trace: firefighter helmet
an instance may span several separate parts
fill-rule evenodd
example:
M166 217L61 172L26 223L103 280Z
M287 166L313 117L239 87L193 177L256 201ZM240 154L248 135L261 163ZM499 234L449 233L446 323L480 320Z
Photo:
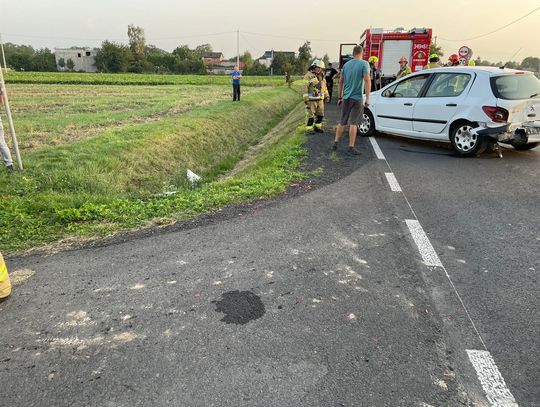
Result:
M369 57L368 62L371 63L377 64L379 60L378 57L374 56L370 56L372 57Z
M318 67L322 69L325 69L325 65L323 61L319 59L316 58L311 62L310 67Z
M448 59L450 63L454 64L458 64L459 62L459 56L456 54L452 54Z
M439 61L439 57L437 53L432 53L429 57L429 62L437 62Z
M399 60L399 63L403 62L408 63L408 59L406 57L402 56Z

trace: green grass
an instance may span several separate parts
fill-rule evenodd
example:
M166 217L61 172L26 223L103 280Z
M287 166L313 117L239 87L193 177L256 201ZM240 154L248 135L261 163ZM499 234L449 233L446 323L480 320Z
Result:
M73 84L106 85L231 85L231 77L227 75L168 75L146 74L119 74L64 72L17 72L13 71L7 73L5 76L6 83L23 83L28 84L32 83L47 84ZM242 78L242 86L268 86L285 85L285 79L281 76L246 76Z
M68 237L102 236L123 229L145 226L150 222L168 222L172 219L183 219L227 205L283 192L291 181L302 176L297 169L303 154L303 136L295 133L295 125L290 123L282 130L291 135L272 145L249 167L232 178L221 179L243 156L248 148L256 143L299 103L300 95L286 86L269 89L260 89L245 96L240 103L215 101L208 105L194 103L190 109L180 113L161 115L158 120L142 121L115 127L106 127L92 137L61 142L57 146L51 131L52 145L29 149L24 153L25 171L11 176L0 172L0 249L5 253L13 253ZM188 168L202 175L205 182L194 189L186 183L185 172ZM168 96L161 95L154 100L155 104L164 104L156 110L169 106ZM299 122L304 118L301 105L295 109ZM106 99L96 103L99 109L107 109ZM75 114L77 109L72 106L65 111Z
M94 136L107 128L123 126L136 122L155 121L167 116L186 112L196 107L211 105L231 98L231 87L222 85L185 85L180 87L164 86L132 86L72 85L14 84L8 86L17 133L21 134L20 146L22 150L67 143ZM267 89L262 87L244 89L244 95Z

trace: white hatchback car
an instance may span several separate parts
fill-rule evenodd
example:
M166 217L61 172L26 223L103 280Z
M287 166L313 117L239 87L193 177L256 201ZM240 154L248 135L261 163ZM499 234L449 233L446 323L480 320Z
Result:
M364 111L363 122L359 127L359 135L368 136L377 131L411 138L450 142L457 153L462 156L473 156L481 153L491 143L501 142L511 144L518 150L527 150L540 145L540 81L530 72L493 67L445 67L416 72L371 94L371 103Z

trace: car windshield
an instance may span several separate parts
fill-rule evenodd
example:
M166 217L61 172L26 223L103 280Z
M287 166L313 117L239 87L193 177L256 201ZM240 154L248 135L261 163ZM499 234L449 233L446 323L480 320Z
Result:
M506 75L491 78L491 86L494 94L497 98L509 100L528 99L539 93L540 93L540 81L532 74L516 74L512 75Z

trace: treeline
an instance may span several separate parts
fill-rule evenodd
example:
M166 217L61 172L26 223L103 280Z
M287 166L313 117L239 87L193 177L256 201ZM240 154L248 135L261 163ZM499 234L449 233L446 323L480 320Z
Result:
M12 69L19 71L41 71L39 72L53 71L57 70L54 53L53 53L47 48L35 49L31 46L25 45L18 45L10 43L6 43L4 46L5 57L7 66Z
M530 56L525 58L521 62L515 61L510 61L504 62L500 61L495 63L492 63L479 57L475 61L476 65L483 66L495 66L499 67L504 66L511 69L519 69L531 71L538 73L540 73L540 58Z
M202 58L205 52L212 52L212 46L208 44L203 44L192 49L185 45L180 45L171 52L166 51L155 46L147 44L144 31L140 26L128 25L128 45L105 40L97 50L95 65L99 72L114 73L161 73L184 74L207 74ZM243 64L243 74L248 75L283 75L287 72L292 75L305 73L313 57L309 40L299 47L297 55L289 55L276 52L270 69L256 60L248 50L239 59ZM31 46L8 43L4 47L8 67L17 71L57 71L58 69L53 52L49 48L36 49ZM61 71L74 71L74 63L72 59L65 60L61 58L58 62ZM328 55L322 57L328 64ZM236 61L236 57L229 60Z

